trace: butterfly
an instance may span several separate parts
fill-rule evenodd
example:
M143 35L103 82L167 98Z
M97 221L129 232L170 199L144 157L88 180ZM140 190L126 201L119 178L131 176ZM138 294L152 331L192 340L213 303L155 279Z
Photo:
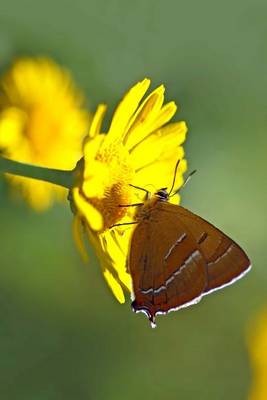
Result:
M128 259L128 269L132 277L133 289L133 295L132 308L135 313L143 312L151 322L152 327L155 327L155 317L160 314L165 314L198 303L204 296L233 283L244 276L251 268L250 260L240 246L213 225L181 206L173 204L168 201L174 185L173 181L172 189L168 192L166 187L159 190L150 198L139 205L136 215L136 226L132 235ZM178 167L179 161L176 166L175 175Z

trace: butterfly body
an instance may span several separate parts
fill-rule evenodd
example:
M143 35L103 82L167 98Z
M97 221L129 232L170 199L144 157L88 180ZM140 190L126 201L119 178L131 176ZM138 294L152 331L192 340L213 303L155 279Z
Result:
M132 277L134 297L132 307L135 312L144 312L154 326L156 314L164 314L197 303L202 296L232 283L244 275L250 269L250 261L242 249L222 232L206 221L182 207L168 202L168 195L166 189L161 189L138 210L136 216L138 223L133 233L128 262L129 271Z

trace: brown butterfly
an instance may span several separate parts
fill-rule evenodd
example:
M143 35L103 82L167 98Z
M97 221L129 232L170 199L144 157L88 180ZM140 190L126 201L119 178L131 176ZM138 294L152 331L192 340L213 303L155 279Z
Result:
M163 314L186 307L199 302L203 296L229 285L244 276L251 269L250 261L244 251L231 239L211 224L183 207L168 202L172 189L168 193L166 187L158 191L148 200L143 204L136 204L140 206L137 212L137 225L132 235L128 262L128 268L132 278L134 298L132 304L133 312L144 312L154 328L156 315ZM175 176L178 166L178 161L175 171Z

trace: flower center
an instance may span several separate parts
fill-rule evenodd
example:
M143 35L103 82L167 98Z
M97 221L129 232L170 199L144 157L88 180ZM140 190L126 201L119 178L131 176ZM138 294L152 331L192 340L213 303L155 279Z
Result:
M105 194L103 198L90 198L90 202L102 215L104 222L103 231L108 229L115 224L120 222L120 221L126 214L129 208L125 207L120 207L120 205L131 204L131 197L128 190L123 183L118 182L111 187L105 190Z
M93 185L97 185L99 191L99 195L87 196L87 200L100 212L103 218L103 231L107 230L116 223L120 223L122 218L128 213L128 207L120 207L123 205L127 205L132 203L132 188L129 186L133 179L134 171L130 163L130 159L128 151L121 144L115 143L110 143L100 148L95 157L95 167L92 166L88 160L88 184ZM93 176L89 177L90 169L92 170ZM87 170L87 165L85 168L85 177ZM86 196L86 189L84 193ZM100 166L105 168L100 168Z

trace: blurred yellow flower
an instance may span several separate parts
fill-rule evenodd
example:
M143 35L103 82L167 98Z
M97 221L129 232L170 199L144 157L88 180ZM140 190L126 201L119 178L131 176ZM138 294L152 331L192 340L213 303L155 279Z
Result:
M185 139L187 128L185 122L168 123L175 113L177 108L174 102L170 102L164 105L164 85L159 86L149 96L142 100L150 85L150 79L144 79L129 90L119 104L113 116L108 132L104 134L101 127L106 110L106 105L100 105L93 118L88 136L84 144L84 159L80 161L81 173L77 181L77 186L71 191L72 206L75 213L74 228L75 238L78 246L86 258L86 253L83 245L81 229L83 225L95 249L100 260L104 276L118 301L122 303L125 301L123 288L131 292L131 278L126 269L126 259L132 227L126 226L109 229L114 224L133 221L135 207L119 207L123 205L137 203L143 200L144 196L143 192L130 186L130 184L145 188L152 192L162 187L171 186L176 162L180 159L175 189L179 188L183 182L182 174L186 169L186 162L184 158L184 151L181 145ZM172 197L173 202L179 203L179 195Z
M263 309L256 320L251 322L250 327L248 338L248 345L251 364L252 370L252 384L249 396L249 400L267 400L267 309Z
M82 140L88 132L89 116L83 107L84 99L80 91L76 88L68 71L62 68L49 58L23 58L17 59L0 81L0 152L8 158L31 164L35 164L46 167L61 169L72 169L81 156ZM51 184L17 176L7 175L8 179L14 188L20 188L24 196L32 207L37 210L46 209L56 199L62 199L66 197L66 189Z

